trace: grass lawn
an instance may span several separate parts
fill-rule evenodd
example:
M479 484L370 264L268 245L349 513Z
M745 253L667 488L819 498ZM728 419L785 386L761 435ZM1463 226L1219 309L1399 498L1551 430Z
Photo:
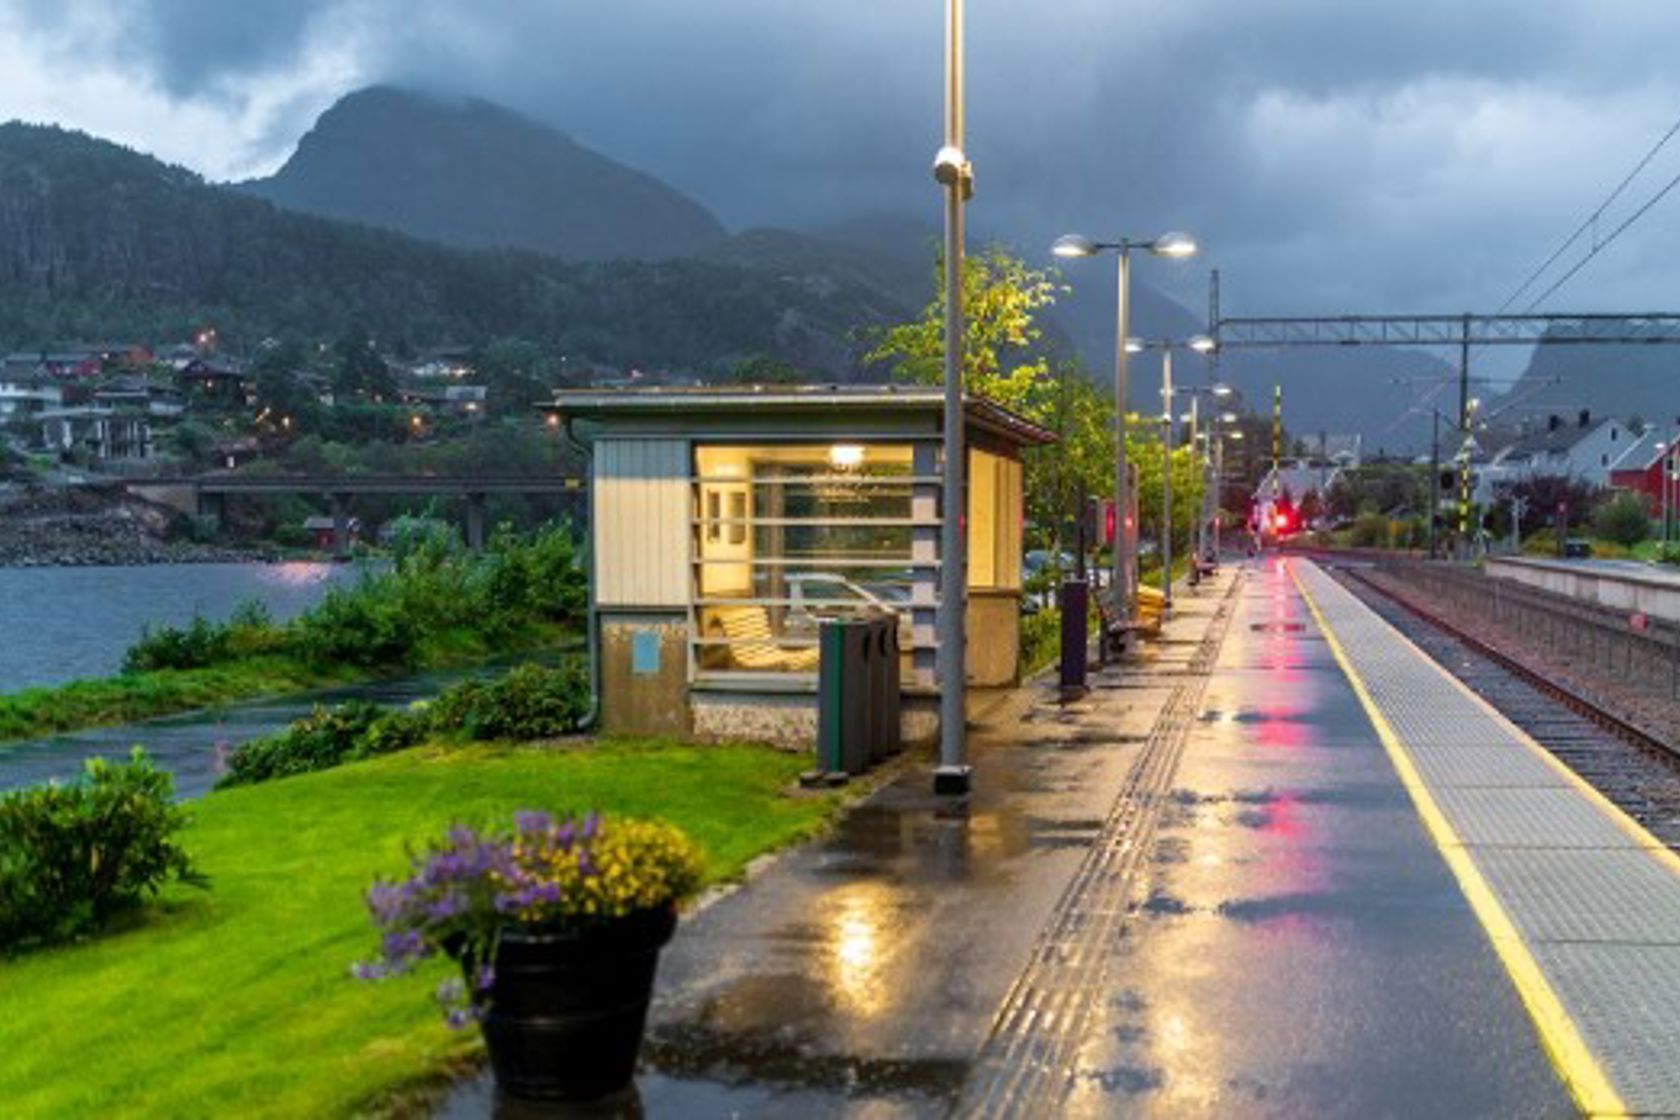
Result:
M196 803L186 842L213 883L208 893L176 888L135 927L89 943L0 962L0 1107L5 1116L342 1116L480 1046L476 1031L449 1032L431 1001L431 989L449 968L440 961L412 976L368 984L348 978L350 962L370 956L376 940L360 896L373 877L406 869L405 843L427 839L454 821L506 822L514 808L597 809L664 818L687 830L707 853L710 879L734 877L753 856L814 833L837 808L838 794L787 796L804 757L745 746L701 747L626 739L561 748L497 746L425 747L324 772L216 793Z

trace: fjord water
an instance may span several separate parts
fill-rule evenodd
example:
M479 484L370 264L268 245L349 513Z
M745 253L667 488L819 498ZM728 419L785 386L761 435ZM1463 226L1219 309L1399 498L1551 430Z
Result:
M0 568L0 692L11 692L32 686L60 684L80 678L110 675L120 671L123 654L148 625L188 623L197 614L215 622L225 619L246 599L262 602L277 620L293 616L318 601L333 584L356 579L356 566L301 561L271 564L245 563L94 567Z
M188 623L195 614L222 621L246 599L262 602L277 620L291 617L318 601L332 585L357 578L355 566L290 561L277 564L201 564L118 567L0 568L0 693L119 672L124 653L147 625ZM161 765L175 774L177 794L197 797L214 783L221 755L232 746L276 730L307 712L312 702L338 697L334 694L253 702L118 727L97 729L0 746L0 789L71 777L93 756L121 757L134 745L143 745ZM417 678L340 691L381 702L400 703L436 693L438 681Z

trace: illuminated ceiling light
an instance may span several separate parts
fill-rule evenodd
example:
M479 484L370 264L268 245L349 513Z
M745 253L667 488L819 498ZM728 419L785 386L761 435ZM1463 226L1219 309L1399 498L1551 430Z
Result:
M1213 352L1217 347L1215 340L1206 335L1194 335L1187 341L1187 345L1193 352L1204 354Z
M829 459L832 466L840 470L848 470L855 469L862 465L865 455L865 450L863 446L854 444L835 444L829 450Z

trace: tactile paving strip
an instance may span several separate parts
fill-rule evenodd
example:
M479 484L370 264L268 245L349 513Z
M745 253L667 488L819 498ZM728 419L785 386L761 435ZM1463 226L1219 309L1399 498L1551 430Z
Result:
M1299 562L1295 570L1411 760L1423 784L1524 942L1587 1046L1631 1113L1680 1115L1680 875L1666 859L1536 753L1537 748L1470 697L1366 606L1309 562Z
M1033 949L1030 961L1005 998L953 1114L969 1117L1057 1116L1071 1084L1074 1058L1099 1000L1113 987L1109 973L1115 945L1123 932L1135 879L1150 849L1161 810L1167 803L1178 762L1201 705L1201 698L1231 622L1240 574L1229 583L1179 683L1174 685L1086 860L1073 877Z

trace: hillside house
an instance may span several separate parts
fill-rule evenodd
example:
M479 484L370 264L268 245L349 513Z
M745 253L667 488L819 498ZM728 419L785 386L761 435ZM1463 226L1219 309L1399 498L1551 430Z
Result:
M35 415L42 448L64 456L81 450L97 461L149 459L153 453L152 430L145 414L93 405L43 410Z

